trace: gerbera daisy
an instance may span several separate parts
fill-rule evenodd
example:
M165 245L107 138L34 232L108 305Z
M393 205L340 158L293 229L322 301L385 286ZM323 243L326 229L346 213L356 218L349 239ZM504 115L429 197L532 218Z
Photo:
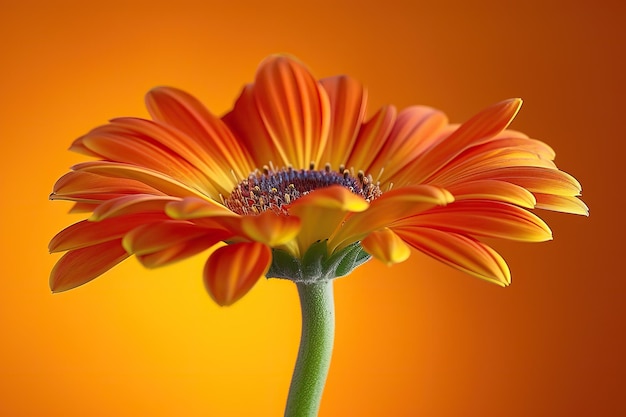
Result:
M367 93L361 84L345 75L316 80L301 62L287 56L271 56L260 64L253 83L246 86L231 111L220 119L208 111L198 100L183 91L168 87L154 88L145 99L152 121L138 118L117 118L77 139L70 149L97 159L77 164L55 184L51 198L76 202L73 210L91 212L90 218L66 228L50 241L51 252L67 251L51 272L50 284L53 291L62 291L87 283L131 255L150 269L186 258L213 247L203 272L205 285L212 298L221 305L230 305L247 293L262 276L296 280L302 293L311 290L310 284L325 283L347 273L373 256L389 265L407 260L412 247L467 273L500 285L510 284L510 272L502 257L480 238L498 238L523 241L551 240L550 228L529 209L539 208L586 215L587 208L577 197L582 189L576 179L555 167L553 150L547 144L507 128L522 104L518 98L494 104L461 125L450 124L443 112L422 105L399 110L385 105L366 120Z

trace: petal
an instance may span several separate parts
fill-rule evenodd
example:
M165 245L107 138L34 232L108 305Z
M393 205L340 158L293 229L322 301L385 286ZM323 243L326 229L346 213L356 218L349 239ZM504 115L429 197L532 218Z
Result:
M327 93L329 98L331 114L329 137L321 159L321 164L329 163L335 169L346 163L356 140L357 135L365 114L367 98L367 93L359 82L347 76L337 76L320 80L320 83Z
M428 106L414 106L403 110L399 113L392 130L382 149L377 153L374 162L365 170L375 176L384 169L383 173L379 178L381 182L392 181L395 174L403 170L413 160L423 152L432 146L437 138L437 133L446 126L448 119L444 113Z
M396 108L392 106L384 106L373 117L364 124L360 130L349 158L346 163L346 167L353 168L357 171L362 170L365 172L381 149L384 145L386 140L394 125L397 113ZM378 175L377 172L372 175Z
M72 171L62 176L55 184L50 199L55 200L66 200L97 203L97 202L114 198L130 194L148 194L161 195L163 194L152 187L136 180L124 178L114 178L81 171Z
M505 202L528 208L534 208L536 203L535 196L530 192L524 188L514 184L503 181L486 179L466 182L462 182L451 185L445 188L454 195L455 201L472 200L488 200Z
M295 169L307 168L312 161L317 167L327 142L330 117L329 103L327 93L301 63L285 56L276 55L265 59L261 64L257 72L253 91L256 104L266 127L286 166L292 165Z
M152 224L166 219L165 215L153 213L143 214L138 214L109 219L97 222L86 220L81 221L66 228L53 237L49 244L49 252L57 252L71 250L92 246L97 244L119 239L134 228L146 224Z
M266 274L272 261L272 252L266 245L256 242L246 242L228 245L217 249L208 259L204 269L204 280L205 286L210 295L216 303L222 306L231 305L245 295L261 277Z
M476 180L489 179L505 181L518 185L534 193L551 194L565 196L573 196L580 195L581 189L580 183L572 176L560 170L542 167L516 166L499 168L483 172L479 172L465 178L467 180Z
M142 265L147 268L155 268L170 264L190 257L211 248L210 241L207 241L206 236L202 236L197 238L193 238L188 240L165 248L158 251L137 256L137 258Z
M522 104L521 99L510 99L491 106L474 116L436 144L424 152L412 162L411 167L402 174L401 179L411 178L414 182L421 182L468 147L484 141L496 135L506 128L514 118Z
M281 215L275 213L271 211L266 211L256 216L241 216L241 230L252 240L263 243L272 247L284 244L294 239L300 230L301 220L297 217Z
M470 237L459 234L421 227L409 227L394 230L408 244L430 256L444 263L469 274L502 286L510 285L511 280L509 268L503 258L490 247Z
M296 256L305 252L315 242L328 239L343 222L347 214L351 212L360 212L365 210L369 207L369 203L359 196L341 186L332 186L316 190L300 198L287 207L289 214L300 219L301 223L301 229L297 237L299 252Z
M536 208L580 215L589 216L589 210L585 203L575 196L564 196L536 193L535 196L537 200Z
M129 179L141 182L151 187L164 194L177 197L181 197L194 196L204 198L209 197L205 191L196 189L173 178L167 175L147 168L121 163L102 161L93 161L77 164L72 168L76 171L91 173L114 178L120 178Z
M203 199L195 197L186 197L181 200L172 202L167 205L165 209L168 216L178 220L184 220L208 217L217 217L228 216L235 217L237 215L224 206L212 200Z
M487 173L495 169L517 167L537 167L557 170L556 165L551 160L543 159L533 152L520 149L510 148L483 151L483 148L471 148L446 165L442 166L440 170L427 179L427 183L435 184L446 187L460 180L466 180L475 176L479 176L483 173Z
M210 113L196 98L181 90L169 87L160 87L151 90L146 97L146 103L151 116L156 120L175 127L188 135L207 155L211 155L215 164L220 167L221 172L229 173L232 169L239 178L245 178L253 169L252 160L246 149L242 146L225 124L221 120Z
M370 233L361 243L362 247L371 255L388 265L403 262L410 256L410 249L403 240L398 237L393 231L387 228L386 228Z
M218 173L209 171L212 176L206 176L207 168L200 169L162 143L181 142L182 139L167 140L158 138L169 135L164 128L152 122L139 119L123 119L123 123L114 122L94 129L84 136L76 140L75 144L79 142L99 157L104 160L129 164L147 168L159 172L164 173L186 184L193 184L214 194L218 193L212 180ZM226 171L226 178L230 183L225 187L228 189L232 188L233 177Z
M534 214L522 208L510 204L493 201L457 201L444 207L438 207L416 216L408 218L394 224L393 231L398 227L411 226L432 228L438 230L470 235L511 240L533 242L542 242L552 239L552 234L547 224Z
M222 120L236 136L250 153L254 166L259 167L275 163L279 166L287 166L284 159L282 149L275 145L274 141L266 129L258 109L254 100L252 85L246 85L235 103L233 110L223 116Z
M232 233L224 229L202 227L187 221L171 220L167 220L158 223L135 228L124 236L123 241L124 248L130 253L137 255L145 255L161 251L173 246L179 245L194 239L203 238L205 243L205 249L232 236Z
M369 208L365 211L351 215L337 232L329 241L328 246L332 252L360 240L373 231L386 227L399 220L415 215L439 205L444 205L453 201L453 196L444 189L427 185L419 185L397 189L386 192L371 203Z
M75 203L69 211L69 213L90 213L94 211L99 205L100 204L87 203L81 202L77 202L79 203Z
M556 153L549 145L540 140L528 138L528 136L520 132L506 129L484 143L475 146L485 152L490 150L503 149L517 149L527 151L535 154L542 159L550 160L554 160Z
M90 217L89 221L100 221L108 218L131 214L154 213L163 213L167 204L178 199L174 197L149 195L143 194L125 196L106 201L98 206Z
M130 256L121 245L121 239L114 240L70 251L63 255L53 268L51 272L49 284L52 292L60 292L68 290L84 284L92 280L110 269Z

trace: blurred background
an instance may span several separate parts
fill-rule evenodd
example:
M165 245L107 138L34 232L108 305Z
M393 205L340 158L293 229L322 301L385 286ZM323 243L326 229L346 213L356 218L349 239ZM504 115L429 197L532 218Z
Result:
M48 289L48 273L59 256L47 254L47 243L54 234L83 216L66 214L70 204L47 201L54 181L84 157L66 151L73 139L116 116L147 116L142 97L154 85L172 85L193 93L218 115L228 110L244 84L252 80L256 66L267 54L289 52L307 63L317 77L347 73L369 86L370 110L390 102L399 107L424 103L445 110L453 122L461 122L491 103L510 97L524 97L525 105L512 127L549 143L557 152L557 164L582 182L591 217L541 213L554 230L555 241L539 244L497 243L513 271L513 285L503 289L467 276L416 253L406 263L389 268L372 261L348 278L336 281L337 330L335 352L319 416L626 416L624 269L623 183L626 9L622 2L594 1L402 1L358 2L118 1L96 2L2 0L0 4L0 141L1 169L0 414L8 416L282 416L299 337L300 315L295 287L289 281L262 281L235 307L218 308L205 293L200 279L205 256L148 272L131 258L91 284L54 296Z

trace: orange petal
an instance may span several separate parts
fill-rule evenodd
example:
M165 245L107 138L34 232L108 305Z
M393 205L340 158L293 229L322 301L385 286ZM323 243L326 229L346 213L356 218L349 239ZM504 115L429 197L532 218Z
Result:
M445 188L454 195L455 201L472 200L488 200L505 202L528 208L535 208L536 200L532 193L520 186L503 181L486 179L488 180L480 180L465 182L458 182Z
M109 161L129 164L147 168L159 172L164 173L180 181L190 184L197 184L199 188L211 190L214 194L218 192L210 178L205 175L206 170L201 170L170 149L159 144L168 141L157 137L168 135L166 131L161 127L151 122L138 119L126 119L128 126L121 126L117 123L111 123L94 129L76 141L92 151L102 159ZM151 128L146 134L142 131L147 129L142 125L152 123ZM233 179L230 175L226 177L230 182L226 188L232 188ZM140 131L138 126L144 127Z
M247 151L234 136L223 121L211 114L196 98L181 90L169 87L160 87L151 90L146 97L146 103L151 116L156 120L175 127L194 139L195 143L208 154L223 173L230 174L231 169L240 178L245 178L254 169L251 158Z
M352 214L338 231L329 241L328 245L331 251L345 247L350 244L360 240L373 231L388 226L401 219L418 214L439 205L445 205L453 201L453 196L444 189L427 185L419 185L396 189L386 192L371 203L369 209L360 213Z
M349 158L345 165L349 168L353 167L357 171L361 170L365 171L371 164L375 157L379 153L394 125L397 113L396 108L392 106L384 106L369 120L361 127ZM378 173L374 173L368 172L369 174L378 175Z
M533 153L543 159L550 160L554 160L556 153L549 145L539 140L529 138L523 133L508 129L506 129L491 139L475 147L476 148L483 152L487 152L499 149L517 149L527 151Z
M114 240L70 251L63 255L53 268L51 272L49 284L52 292L60 292L68 290L84 284L92 280L110 269L125 259L129 257L129 255L122 246L120 238Z
M91 221L100 221L108 218L131 214L152 213L163 213L167 204L178 199L173 197L149 195L143 194L137 194L117 198L104 202L97 207L89 219Z
M535 215L525 209L506 203L491 201L457 201L444 207L437 207L424 213L403 220L394 224L393 231L397 227L412 226L423 227L463 234L530 242L540 242L553 239L551 231L545 222Z
M262 276L266 274L272 261L272 254L270 248L263 244L256 242L247 242L228 245L217 249L208 259L204 269L204 280L205 286L210 295L216 303L222 306L231 305L246 294Z
M193 256L212 247L211 241L207 241L206 236L202 236L197 238L193 238L183 242L170 246L158 251L137 256L137 258L142 265L147 268L155 268L170 264Z
M220 241L225 240L233 234L224 229L213 229L202 227L187 221L171 220L167 220L158 223L135 228L124 236L123 241L123 245L129 253L137 255L145 255L161 251L173 246L180 245L191 240L203 237L205 243L205 249Z
M327 142L330 118L329 101L326 92L301 63L285 56L276 55L266 58L261 64L257 72L253 92L256 103L266 128L287 165L293 165L295 169L307 168L311 161L318 165Z
M496 169L518 167L536 167L557 170L556 165L551 160L543 159L533 152L520 149L510 148L506 148L488 151L476 150L478 148L471 148L444 166L437 172L427 179L427 183L436 184L445 187L447 187L457 182L461 179L466 180L473 178L488 178L488 173Z
M177 197L197 196L195 197L205 198L209 197L207 193L199 190L167 175L147 168L121 163L102 161L93 161L77 164L72 168L76 171L91 173L114 178L122 178L135 180L143 183L159 191L164 194Z
M196 219L199 218L221 216L230 216L235 217L237 215L221 204L209 199L203 199L195 197L186 197L181 200L169 203L165 210L168 216L178 220Z
M124 178L113 178L82 171L72 171L62 176L55 184L50 199L55 200L65 200L87 202L97 202L119 197L130 194L148 194L161 195L163 194L152 187L135 180Z
M388 265L403 262L410 256L410 249L394 232L387 228L386 228L370 233L361 243L362 247L371 255Z
M315 242L328 239L342 223L347 214L351 212L360 212L366 210L370 205L363 198L351 192L344 187L337 185L316 190L300 198L287 207L289 214L300 219L301 223L301 229L297 237L299 251L301 255Z
M320 80L320 83L327 93L330 101L331 118L328 142L320 161L322 165L328 163L335 169L346 163L352 149L365 114L367 98L367 93L359 82L347 76L337 76Z
M415 181L420 182L427 178L439 168L447 163L469 146L489 139L499 133L507 127L516 115L522 103L521 99L510 99L491 106L471 118L448 136L426 151L413 161L410 168L404 172L402 178L411 178Z
M395 174L401 171L418 156L433 145L438 137L437 133L446 126L448 120L444 112L425 106L412 106L401 111L398 115L392 130L382 149L377 154L372 164L365 171L375 176L384 169L383 173L379 178L381 182L392 181Z
M489 179L505 181L518 185L534 193L551 194L565 196L573 196L580 195L581 189L580 183L572 176L560 170L542 167L516 166L510 166L477 173L467 177L465 180L476 180Z
M276 164L280 167L288 165L286 161L284 152L280 144L275 144L273 139L266 129L253 97L252 89L252 85L246 85L236 101L232 111L223 116L222 120L238 138L248 151L252 158L254 166L259 167L272 163Z
M589 210L585 203L575 196L564 196L536 193L535 196L537 200L536 208L567 213L589 216Z
M464 235L422 227L409 227L394 230L406 243L438 260L457 269L477 277L502 286L510 285L511 280L510 271L504 259L490 247L476 240Z
M84 220L74 224L66 228L53 237L49 244L49 252L58 252L77 249L119 239L134 228L146 224L151 224L167 219L161 214L153 213L130 215L96 222Z
M69 211L69 213L89 213L94 211L99 205L99 204L88 203L82 202L78 202L73 205Z
M301 221L298 217L279 215L271 211L266 211L257 216L241 216L241 226L242 230L250 239L273 247L282 245L294 239L300 230Z

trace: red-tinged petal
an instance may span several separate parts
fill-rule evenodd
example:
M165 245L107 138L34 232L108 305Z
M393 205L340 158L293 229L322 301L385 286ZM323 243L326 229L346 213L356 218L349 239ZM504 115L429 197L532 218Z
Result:
M427 185L417 185L388 191L371 203L369 209L360 213L355 213L351 215L337 232L329 241L328 245L330 250L340 249L354 242L359 241L372 231L386 227L404 218L416 215L437 206L447 204L454 201L454 197L445 189Z
M188 258L204 251L216 245L211 245L212 240L207 240L205 235L201 237L190 239L181 243L176 244L155 252L149 253L142 255L138 255L137 258L142 265L147 268L155 268L171 264L178 261Z
M256 242L246 242L228 245L217 249L209 258L204 269L204 281L206 289L215 302L222 306L231 305L245 295L261 277L266 274L272 261L272 254L270 248L263 244Z
M146 101L149 112L154 119L174 127L184 132L206 151L205 153L212 156L215 163L220 166L222 172L229 173L232 169L238 177L243 178L249 174L253 168L252 160L246 149L242 146L223 122L208 111L196 98L181 90L169 87L160 87L152 90L147 94Z
M82 285L94 279L110 269L125 259L129 256L121 244L120 238L114 240L75 250L71 250L62 256L51 271L49 284L52 292L62 292Z
M402 171L409 163L422 153L433 146L438 137L438 133L447 125L448 120L444 112L425 106L414 106L402 110L398 115L392 130L382 149L377 153L372 165L363 170L375 176L384 169L380 182L392 181L395 174Z
M191 187L167 175L147 168L121 163L101 161L79 163L72 168L76 171L86 172L114 178L124 178L139 181L153 188L166 195L177 197L181 197L194 196L204 198L208 197L206 193L200 190Z
M402 180L410 178L418 182L423 181L468 147L485 141L498 134L508 126L519 110L523 101L519 99L510 99L491 106L474 116L434 146L424 152L412 162L411 167L400 176Z
M186 197L181 200L169 203L165 210L168 216L178 220L187 220L208 217L223 217L221 216L233 217L237 215L224 206L212 200L198 198L196 197Z
M387 228L385 228L378 231L374 231L361 241L362 247L371 255L388 265L403 262L410 256L410 249L403 240L398 237L393 231Z
M327 142L330 118L329 101L326 92L304 66L299 62L285 56L271 56L262 62L257 72L253 92L257 107L267 129L287 166L292 165L295 169L307 168L312 161L319 166L321 156Z
M117 198L104 202L97 207L89 219L91 221L100 221L109 218L132 214L153 213L163 213L167 204L178 199L174 197L148 195L144 194L137 194Z
M113 178L82 171L72 171L62 176L55 184L50 199L55 200L67 200L94 203L131 194L143 194L164 195L152 187L136 180L124 178Z
M154 137L165 135L162 128L157 130L151 136L144 136L137 132L121 128L113 123L95 129L77 140L104 160L129 164L147 168L159 172L164 173L186 184L193 184L214 194L218 192L212 182L202 171L171 150L160 145ZM227 188L232 187L232 176L230 182Z
M137 227L125 235L122 242L125 249L130 253L137 255L144 255L153 253L164 250L172 246L180 245L197 238L204 238L206 242L205 249L220 241L224 240L232 236L232 233L223 228L210 228L202 227L187 221L167 220L158 223Z
M486 179L466 182L458 182L445 188L454 195L455 201L472 200L487 200L504 202L514 204L527 208L534 208L536 203L535 196L530 192L524 188L514 184L503 181Z
M238 138L249 152L256 167L261 167L272 162L278 166L287 166L285 159L284 153L280 144L275 144L273 139L266 129L258 109L254 100L252 85L247 85L243 90L240 96L237 100L232 111L223 116L222 120Z
M573 214L588 216L589 214L589 210L585 203L575 196L565 196L536 193L535 196L537 200L536 208Z
M425 227L447 232L486 237L531 242L541 242L553 239L550 229L545 222L535 215L525 209L506 203L491 201L467 201L457 201L445 207L437 207L419 215L396 222L393 226L393 230L407 226Z
M177 159L179 164L183 164L196 177L194 181L208 189L221 193L229 191L236 183L233 173L243 172L248 173L249 164L241 161L231 166L226 156L211 142L198 137L193 137L172 126L144 119L127 117L114 119L105 128L124 136L131 136L138 141L145 141L167 151ZM166 168L164 173L171 174L170 170Z
M134 228L146 224L152 224L166 219L165 215L154 213L129 215L118 218L108 219L98 222L84 220L74 224L66 228L53 237L49 244L49 252L58 252L77 249L119 239Z
M384 145L386 140L394 125L396 119L397 111L394 106L384 106L369 120L361 127L349 158L346 164L347 169L352 167L356 170L365 170L365 167L369 167L377 154ZM377 177L378 173L369 173Z
M271 211L266 211L257 216L241 216L241 228L245 235L252 240L263 243L272 247L282 245L294 239L300 230L301 222L299 218L292 216L279 215Z
M421 227L408 227L394 230L405 242L426 254L444 263L469 274L496 284L503 286L509 285L511 281L510 271L504 259L490 247L470 237L454 233Z
M316 190L300 198L287 207L290 216L295 216L301 220L301 229L297 236L299 252L303 254L314 242L328 239L342 223L348 213L364 211L369 207L369 203L359 196L340 186L332 186Z
M330 100L331 118L328 142L320 159L321 164L329 163L333 168L337 168L346 162L353 147L365 114L367 98L367 93L361 83L347 76L337 76L319 80L321 84L327 93Z

